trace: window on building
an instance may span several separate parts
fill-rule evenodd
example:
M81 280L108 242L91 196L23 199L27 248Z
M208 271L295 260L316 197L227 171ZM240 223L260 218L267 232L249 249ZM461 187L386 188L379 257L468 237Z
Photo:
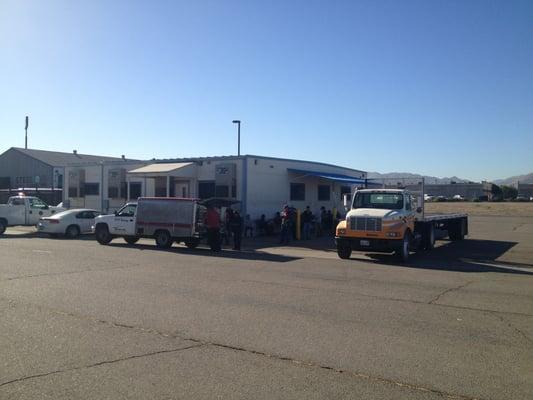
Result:
M318 185L318 201L328 201L330 200L330 196L331 190L330 185Z
M108 197L112 199L120 198L119 197L119 191L117 187L109 187L108 190Z
M10 189L11 187L11 181L10 177L0 177L0 189Z
M58 174L57 177L57 188L63 188L63 176L62 174Z
M215 197L218 197L225 198L229 197L229 186L225 185L217 185L215 191Z
M198 184L198 197L201 199L205 199L215 197L215 182L213 181L200 181Z
M293 201L304 201L305 199L305 184L303 183L291 183L290 186L290 200Z
M140 182L131 182L130 185L130 199L137 199L142 196L142 183Z
M84 192L85 196L94 195L99 195L99 183L85 183L84 188Z
M68 196L71 198L77 198L78 196L78 188L76 187L69 187L68 192Z

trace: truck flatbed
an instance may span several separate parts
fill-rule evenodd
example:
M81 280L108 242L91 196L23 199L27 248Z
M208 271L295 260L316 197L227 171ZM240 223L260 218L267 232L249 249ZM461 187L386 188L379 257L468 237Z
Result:
M421 218L416 220L418 221L427 222L444 220L460 218L464 218L468 216L467 215L466 213L452 213L448 214L426 214Z

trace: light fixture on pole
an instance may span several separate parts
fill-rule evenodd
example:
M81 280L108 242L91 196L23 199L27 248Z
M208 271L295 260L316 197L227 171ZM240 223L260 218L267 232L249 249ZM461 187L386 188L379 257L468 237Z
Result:
M240 156L240 133L241 121L239 120L232 120L233 123L238 125L238 156Z

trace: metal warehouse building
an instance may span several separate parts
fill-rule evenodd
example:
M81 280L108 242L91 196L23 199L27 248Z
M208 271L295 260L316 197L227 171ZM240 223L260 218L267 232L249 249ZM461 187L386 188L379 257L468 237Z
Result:
M33 192L40 191L44 193L58 195L58 197L48 196L58 201L62 198L61 192L64 184L65 168L82 163L109 162L124 162L125 158L81 154L76 151L71 153L21 148L12 147L0 155L0 189L7 196L11 190L23 189L28 192ZM48 201L54 201L49 198Z
M158 196L204 198L217 197L237 201L236 207L256 219L262 214L270 216L286 204L302 209L309 205L314 213L323 206L329 209L342 207L342 195L365 183L367 172L323 163L252 155L232 156L176 159L147 162L109 162L72 165L66 168L65 179L64 202L71 207L85 207L113 211L127 199L135 199L142 196Z

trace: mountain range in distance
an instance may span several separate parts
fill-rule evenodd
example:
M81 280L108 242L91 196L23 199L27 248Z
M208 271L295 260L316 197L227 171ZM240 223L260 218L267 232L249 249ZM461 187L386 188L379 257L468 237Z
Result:
M397 179L404 184L417 184L423 176L426 184L450 184L451 182L460 183L469 183L473 181L460 178L455 176L442 178L411 173L392 172L388 173L368 172L368 179L383 179L392 180ZM533 173L529 173L529 174L514 176L503 179L492 180L492 182L498 185L510 185L516 183L516 182L533 184Z

